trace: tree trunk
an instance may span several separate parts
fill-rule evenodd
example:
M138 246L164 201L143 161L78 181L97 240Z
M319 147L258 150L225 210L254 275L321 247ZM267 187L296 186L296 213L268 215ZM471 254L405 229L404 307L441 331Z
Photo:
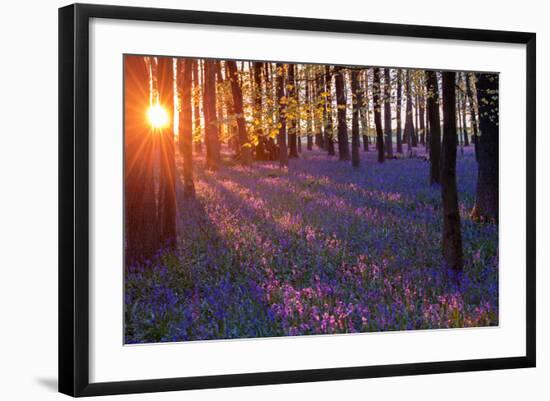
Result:
M180 105L179 122L178 131L180 152L183 160L183 194L184 198L191 198L195 196L195 191L193 177L193 169L192 150L193 138L192 105L192 59L178 59L178 85L180 92Z
M479 162L475 204L471 214L473 219L481 221L499 222L499 179L498 175L499 157L499 140L498 136L499 132L499 120L498 107L499 87L498 76L495 74L477 74L477 93L480 122L479 128L481 133L478 144Z
M199 61L192 59L193 85L193 133L196 153L202 153L202 134L200 113L201 95L201 86L199 74Z
M455 74L454 72L443 72L443 132L441 178L441 188L443 208L443 220L442 249L444 262L446 267L454 272L461 272L463 268L463 256L460 217L456 181L456 149L457 145L456 124Z
M176 175L175 158L174 135L173 117L174 113L174 72L173 59L169 57L160 57L158 61L157 77L159 97L159 102L165 109L169 117L167 126L160 131L160 147L161 151L160 158L159 193L160 197L159 206L160 238L163 246L174 247L176 240L176 200L175 183Z
M461 90L462 106L461 112L462 116L463 134L463 141L465 147L469 147L470 143L468 134L466 117L467 111L467 103L468 99L467 92L467 82L466 73L462 73L461 76L464 82L464 87L463 85L464 90Z
M297 129L297 106L295 84L295 64L288 64L287 89L287 113L288 131L289 153L289 158L298 158L297 141L297 137L296 133Z
M384 68L384 121L385 139L385 143L386 153L389 158L393 158L393 146L391 118L391 99L390 68Z
M284 100L285 96L285 84L284 65L277 62L276 69L276 89L279 112L279 130L278 134L279 154L279 163L281 168L288 168L288 155L286 139L286 101Z
M125 167L124 171L125 239L125 262L127 267L152 257L159 246L156 219L157 214L153 176L153 153L154 149L153 134L144 113L150 105L150 78L149 69L143 56L124 56L124 91L125 95L124 109L124 159Z
M360 162L359 150L360 146L359 129L359 111L362 107L363 100L362 97L362 92L359 83L359 70L353 69L351 75L352 103L352 166L355 168L359 168Z
M361 125L361 129L363 144L363 150L368 153L369 147L368 141L369 125L368 88L368 71L366 68L361 75L363 76L362 82L362 86L361 91L362 91L361 98L363 99L361 103L359 103L359 108Z
M419 96L419 107L420 129L420 142L422 145L426 145L426 137L425 116L425 100L423 92L425 91L421 90ZM422 83L422 90L424 85Z
M324 99L324 110L326 126L325 127L325 146L329 156L335 156L334 137L334 128L332 112L332 77L331 70L330 66L326 65L325 67L324 82L324 88L326 95Z
M377 137L376 138L376 145L378 152L378 162L382 163L385 161L384 144L381 116L381 92L382 90L380 80L380 68L374 68L373 96L374 118Z
M313 143L312 122L312 106L311 89L310 91L311 84L309 80L310 73L306 69L307 75L306 73L305 95L305 99L306 123L307 150L311 151L313 148Z
M402 71L398 69L397 72L397 93L396 116L396 125L397 123L396 132L396 151L401 154L403 153L402 140L402 132L401 113L402 107L401 109L402 99Z
M470 107L469 109L471 118L472 130L472 140L474 144L476 160L479 161L478 148L478 135L479 137L478 120L476 114L474 87L475 83L473 83L470 74L465 73L467 95L470 101Z
M229 78L231 87L233 103L233 107L237 124L237 129L239 145L239 161L244 165L249 165L251 162L251 145L248 138L243 108L243 97L238 74L236 61L225 61L229 74Z
M205 125L206 159L206 167L211 170L216 170L219 168L220 158L220 150L218 126L216 107L216 95L215 72L215 60L204 60L204 78L203 101L203 106Z
M346 99L344 83L344 69L337 67L335 71L336 72L335 79L335 85L337 105L338 127L338 138L339 160L344 160L342 161L350 160L347 125L346 108L347 104Z
M408 151L410 154L415 130L413 121L412 98L410 79L410 70L406 70L405 83L406 109L406 113L404 133L405 137L408 147Z
M436 72L427 70L426 75L428 103L428 120L430 128L430 180L430 184L440 184L440 166L441 144L441 136L438 86Z
M324 127L326 119L326 112L324 107L325 101L322 95L324 90L323 77L323 71L315 71L315 82L316 90L314 111L315 129L315 142L317 146L321 149L325 149L325 140L327 136L326 128Z
M254 88L253 92L254 114L254 121L255 135L257 139L257 144L255 150L255 156L256 160L267 160L266 149L266 139L264 136L263 127L264 123L263 119L262 100L262 62L253 62L253 76Z

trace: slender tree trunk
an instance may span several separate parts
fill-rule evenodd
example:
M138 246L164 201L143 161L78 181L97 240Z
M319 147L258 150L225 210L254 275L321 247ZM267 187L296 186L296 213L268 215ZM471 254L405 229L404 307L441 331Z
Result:
M430 128L430 183L431 185L440 183L440 166L441 144L440 119L439 108L439 93L436 72L427 70L426 73L427 91L428 103L428 120Z
M245 122L243 106L243 97L238 74L236 62L227 60L229 61L225 61L229 75L228 79L230 80L233 102L233 107L236 119L239 145L239 159L242 165L249 165L251 162L251 145L249 141Z
M362 78L360 81L362 88L360 89L362 92L361 97L363 100L359 104L360 119L361 125L361 130L363 145L363 149L366 153L369 149L368 142L369 124L368 117L369 119L368 96L368 70L364 69L361 74Z
M414 132L415 130L413 121L412 98L410 79L410 70L406 70L405 82L406 110L405 126L404 133L408 147L408 152L411 153L411 147L413 143Z
M385 161L384 144L381 116L381 109L382 105L381 100L382 95L381 94L382 89L381 86L380 77L381 73L379 68L374 68L373 96L374 108L374 114L375 126L377 135L376 140L376 145L378 152L378 162L382 163Z
M219 168L220 158L220 150L218 124L216 110L216 96L215 73L215 60L204 60L204 77L203 106L205 125L206 159L206 167L212 170L216 170Z
M174 134L173 118L174 114L174 72L173 59L169 57L162 57L158 59L157 79L158 83L159 102L166 110L169 116L169 121L166 127L161 129L160 133L160 166L159 189L160 198L159 207L160 237L163 245L169 247L174 247L176 240L176 203L175 180L176 176L175 157Z
M195 196L195 191L193 177L193 168L192 151L193 137L192 104L192 59L178 59L178 77L179 81L178 85L180 92L180 107L178 132L180 151L183 161L183 194L184 198L191 198Z
M422 82L422 90L421 90L418 98L419 100L419 107L420 129L420 142L422 145L426 145L426 137L425 116L425 102L424 91L423 89L424 85Z
M311 89L310 91L311 84L309 80L310 75L308 70L306 70L306 75L305 94L306 100L305 106L306 116L306 122L307 150L311 151L313 148L313 144L312 121L312 106Z
M202 133L200 113L201 97L201 84L199 74L199 61L195 60L192 60L193 82L193 131L195 147L195 153L202 153Z
M325 140L328 135L325 128L326 114L324 107L325 101L322 95L324 90L323 77L323 71L316 71L315 76L316 96L314 113L315 119L315 142L317 146L321 149L325 149Z
M335 85L337 105L338 127L338 138L339 160L350 160L347 126L346 108L347 104L346 100L344 82L344 70L338 66L335 71Z
M416 94L415 99L415 103L414 107L415 113L415 123L416 129L413 133L412 138L412 147L418 147L419 137L420 122L419 117L419 99L418 94ZM415 91L418 91L418 89L415 84Z
M325 144L328 155L333 156L335 155L334 138L334 128L332 112L332 74L330 66L326 65L325 68L324 83L325 87L324 88L326 95L324 101L324 112L326 116L325 121L326 121L325 132Z
M396 151L401 154L403 153L402 140L402 125L401 121L402 99L402 71L398 69L397 72L397 93L396 116L396 122L397 126L396 131Z
M297 129L297 121L296 117L297 113L297 108L295 84L295 64L288 64L287 89L287 113L288 131L289 153L289 158L298 158L297 141L297 137L296 133Z
M266 149L266 139L264 136L263 127L264 123L263 119L262 100L262 67L263 63L259 62L253 62L253 76L254 88L253 93L254 115L254 123L255 133L257 140L257 144L255 150L255 154L256 160L267 160Z
M288 154L286 138L286 101L284 100L285 96L285 73L283 64L277 63L276 68L277 68L276 77L276 90L279 109L279 124L280 126L278 134L279 154L279 163L281 168L288 168Z
M443 208L443 232L442 245L443 257L446 267L455 272L461 272L463 268L463 258L462 241L460 219L456 181L456 149L457 145L456 124L455 72L443 72L443 132L441 178L441 188Z
M477 74L477 92L480 122L479 126L481 134L479 138L478 149L479 154L478 173L475 204L471 214L473 220L498 222L499 218L499 179L498 175L499 157L499 116L498 109L499 85L498 76L495 74L482 74Z
M463 86L461 86L465 89L461 91L462 104L462 108L461 110L462 114L463 136L464 146L469 148L470 143L468 134L466 117L467 111L467 104L468 100L467 91L467 78L466 73L461 73L461 77L464 82Z
M351 73L351 86L353 99L352 100L352 143L352 166L355 168L359 168L360 164L359 147L360 149L359 126L359 111L362 107L363 100L362 97L362 91L359 84L359 71L355 69Z
M384 68L384 118L385 140L385 145L387 157L392 158L393 156L393 150L392 127L391 122L392 118L391 113L391 93L390 72L390 68Z
M475 84L472 82L470 74L465 73L467 95L470 101L470 107L469 109L471 118L472 132L472 140L474 144L476 160L479 161L478 148L478 140L479 136L478 121L476 114L474 87Z

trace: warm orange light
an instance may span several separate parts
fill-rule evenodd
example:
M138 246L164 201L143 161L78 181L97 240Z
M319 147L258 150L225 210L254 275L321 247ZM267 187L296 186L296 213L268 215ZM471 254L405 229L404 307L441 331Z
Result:
M153 128L160 129L167 126L169 122L169 115L167 111L161 105L157 103L150 107L147 112L147 115L149 122Z

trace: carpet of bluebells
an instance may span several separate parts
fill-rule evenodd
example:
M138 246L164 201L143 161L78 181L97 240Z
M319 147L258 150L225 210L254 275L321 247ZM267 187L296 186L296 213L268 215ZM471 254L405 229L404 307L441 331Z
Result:
M304 151L299 159L291 160L288 172L280 170L277 163L263 162L244 168L226 157L223 168L216 172L205 171L200 160L195 165L196 200L187 200L178 194L178 245L176 250L160 251L154 260L127 267L125 277L125 343L138 343L299 335L490 326L498 325L498 225L473 222L467 217L474 203L477 166L471 149L464 149L464 155L458 154L457 175L465 259L464 273L458 282L450 278L443 268L440 248L441 226L440 188L428 185L429 163L421 158L404 158L377 164L375 152L361 153L361 168L354 171L349 162L342 162L319 151Z

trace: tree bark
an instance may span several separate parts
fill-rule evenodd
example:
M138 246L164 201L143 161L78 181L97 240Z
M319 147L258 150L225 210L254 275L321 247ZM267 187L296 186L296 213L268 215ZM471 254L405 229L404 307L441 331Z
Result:
M470 101L470 107L469 109L471 118L472 130L472 140L474 144L476 160L479 161L478 148L479 129L478 126L478 119L476 115L475 98L475 93L474 95L475 88L475 84L472 80L472 76L467 73L465 74L467 95Z
M289 158L298 158L297 141L297 137L296 133L297 127L297 106L295 84L295 64L288 64L287 87L287 113L288 131L289 153Z
M202 133L200 113L201 97L201 86L199 74L199 60L192 59L193 87L193 133L196 153L202 153Z
M384 68L384 119L385 141L385 145L387 157L392 158L393 156L393 146L391 118L391 99L390 68Z
M203 106L205 125L206 159L206 167L211 170L216 170L219 168L220 158L220 152L219 135L216 108L216 95L215 72L215 60L204 60L204 75Z
M307 150L311 151L313 148L313 144L312 121L312 104L311 89L310 91L311 84L309 80L309 72L310 71L306 70L307 74L306 75L305 94L306 100L305 106L306 116L306 126L307 146Z
M498 175L499 157L499 142L498 138L499 130L499 116L498 109L499 83L497 74L486 74L482 73L477 75L477 90L480 124L479 126L481 135L479 136L478 149L479 157L475 204L471 214L472 218L476 220L483 221L498 222L499 218L499 179Z
M337 67L335 71L335 85L337 105L338 127L338 138L339 160L345 161L350 160L350 156L347 127L346 108L347 104L346 100L344 84L344 69Z
M440 184L440 169L441 139L440 117L439 108L439 93L436 72L427 70L426 73L428 108L428 120L430 128L429 145L430 143L430 185L436 184Z
M286 137L286 109L285 90L285 79L284 64L276 63L276 91L279 110L279 130L278 134L279 154L279 163L281 168L288 168L288 155Z
M363 100L359 105L361 128L362 137L363 143L363 150L368 153L369 147L368 141L369 125L369 109L368 104L369 100L368 95L368 69L365 69L361 75L363 76L361 88L362 93L361 97Z
M237 128L239 145L239 155L238 157L241 164L248 165L251 163L251 145L248 138L243 108L243 97L236 62L227 60L229 61L225 61L229 75L228 79L230 80L233 102L233 107L237 124Z
M326 95L324 99L324 110L326 126L325 127L325 146L329 156L335 156L334 137L334 129L332 109L332 75L330 66L326 65L325 67L324 82L324 88Z
M396 151L401 154L403 153L402 140L402 124L401 120L402 102L402 71L398 69L397 72L397 93L396 116L396 125L397 123L396 132Z
M147 109L150 105L150 78L149 70L144 57L136 56L124 56L124 86L125 96L124 109L124 157L125 167L124 171L125 235L125 262L127 267L152 257L159 246L156 219L157 214L153 176L153 153L154 149L153 134L147 120L144 116Z
M195 196L195 192L193 176L192 143L193 145L192 98L192 59L178 59L178 85L180 92L180 105L179 122L178 131L180 152L183 160L183 194L184 198L191 198Z
M456 149L457 145L456 118L455 72L443 72L443 133L441 177L441 188L443 208L443 222L442 249L445 266L453 272L461 272L463 268L463 258L462 241L460 219L456 181Z
M160 147L161 151L160 158L159 192L160 196L159 209L160 237L162 245L170 248L174 246L176 241L176 202L175 181L176 177L175 156L173 119L174 113L174 72L173 59L169 57L160 57L158 61L157 77L159 97L159 102L165 109L169 117L169 124L159 132L160 136Z
M468 99L467 92L467 82L466 73L462 73L461 78L464 82L464 86L460 85L465 89L461 91L462 106L461 111L462 116L463 136L464 147L469 147L470 143L467 130L467 123L466 119L467 109L467 103Z
M406 113L404 133L409 153L411 152L411 147L413 142L414 132L415 130L413 121L412 98L410 79L410 70L406 70L405 83L406 109Z
M354 69L351 74L352 104L352 166L355 168L359 168L360 164L359 147L360 149L359 126L359 111L362 107L363 100L362 97L362 92L359 83L359 70Z
M373 96L373 101L375 126L377 135L376 140L376 145L378 152L378 162L382 164L385 160L384 143L381 116L381 91L380 68L374 68Z

